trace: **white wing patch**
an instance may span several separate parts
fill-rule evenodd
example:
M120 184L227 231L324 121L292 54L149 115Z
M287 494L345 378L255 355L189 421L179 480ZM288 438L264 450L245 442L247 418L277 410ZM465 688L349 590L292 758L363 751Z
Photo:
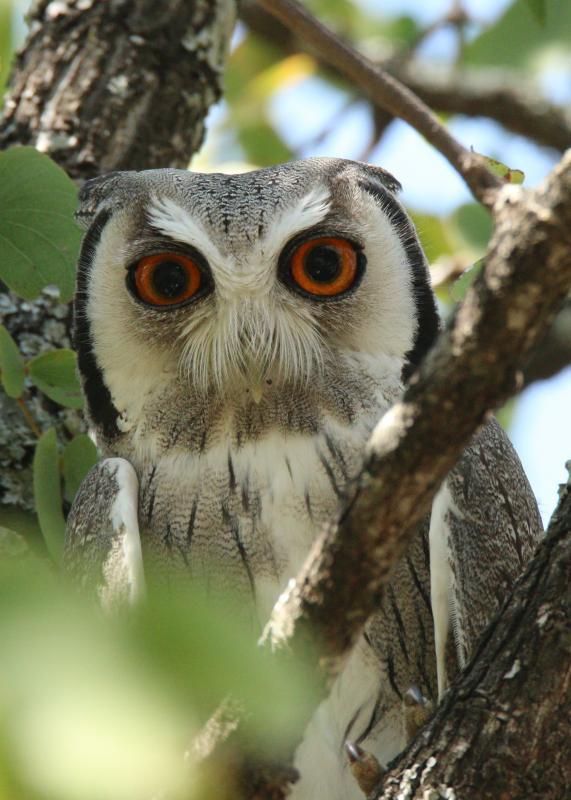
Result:
M132 606L143 598L145 593L145 584L142 553L138 521L138 480L135 470L129 462L120 458L113 458L108 460L109 466L116 468L115 476L118 486L117 494L110 511L111 523L114 534L120 538L124 566L129 589L129 601Z
M448 555L448 533L445 515L453 502L445 481L433 501L429 533L431 601L434 623L435 652L437 669L438 697L441 698L448 685L448 678L446 670L446 647L450 626L451 573Z

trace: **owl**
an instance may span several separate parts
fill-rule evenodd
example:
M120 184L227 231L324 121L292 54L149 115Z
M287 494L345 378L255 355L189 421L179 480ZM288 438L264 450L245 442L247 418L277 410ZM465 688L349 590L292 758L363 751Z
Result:
M234 175L201 174L171 169L113 173L87 182L81 191L78 217L87 226L78 263L74 334L89 426L102 457L81 486L70 513L65 548L66 567L83 587L95 590L104 606L137 601L148 583L167 583L173 575L202 583L214 595L230 590L239 599L235 613L247 615L255 633L260 633L277 598L301 567L318 532L338 512L347 484L360 471L366 442L378 420L400 397L407 377L434 342L440 327L426 261L412 221L397 199L400 184L382 168L345 160L317 158ZM515 452L496 421L481 430L441 486L430 512L396 569L382 601L344 667L329 698L317 710L295 755L300 777L291 796L297 800L362 798L344 752L346 740L363 748L384 764L400 752L414 731L410 709L433 706L471 654L477 638L530 557L542 531L536 503Z

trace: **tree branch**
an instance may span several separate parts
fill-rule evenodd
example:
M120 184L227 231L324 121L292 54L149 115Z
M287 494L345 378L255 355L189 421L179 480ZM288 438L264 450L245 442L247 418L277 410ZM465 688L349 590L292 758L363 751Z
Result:
M531 88L520 81L516 83L512 75L499 73L491 69L474 71L462 69L451 74L426 64L415 62L402 68L394 67L394 74L431 107L441 112L460 114L472 117L484 116L495 120L512 132L531 138L539 144L562 151L571 146L571 115L567 110L547 101Z
M527 137L541 145L563 151L571 146L571 115L568 110L549 102L520 76L487 68L453 70L440 68L428 63L408 60L405 64L396 52L395 57L386 59L380 66L404 84L430 107L437 111L474 117L485 116L498 122L508 130ZM288 52L298 50L298 42L290 29L276 20L255 1L242 2L240 15L250 29ZM391 115L382 109L384 128L392 119ZM339 72L335 64L329 62L335 71Z
M484 634L470 664L447 693L432 719L405 752L400 755L374 795L375 800L393 800L405 796L411 800L423 800L427 797L468 797L472 800L490 800L503 797L518 800L540 797L544 800L559 800L571 784L571 743L568 727L571 710L569 643L571 633L571 479L562 488L559 505L551 520L546 538L505 604Z
M325 62L335 67L348 79L363 89L374 102L395 116L402 118L420 133L444 156L463 178L476 198L489 208L493 205L495 194L502 182L488 170L482 157L464 148L446 129L431 110L414 94L396 79L364 57L348 44L340 39L294 0L259 0L261 6L287 26L313 48Z
M504 187L495 205L496 225L482 275L476 280L450 326L443 334L411 380L403 399L384 416L371 437L364 469L357 481L348 488L346 504L338 519L320 536L293 589L282 599L273 620L273 643L292 652L305 652L304 642L318 634L327 668L321 672L335 674L339 657L348 650L376 605L391 569L429 509L433 495L490 410L506 400L519 385L521 367L571 287L571 155L570 150L542 186L530 193L514 186ZM435 454L434 441L440 444Z
M83 3L76 0L64 3L49 3L44 0L34 5L29 22L29 36L16 62L0 128L0 148L27 143L52 156L72 177L83 180L110 170L151 168L168 166L187 167L191 155L202 142L206 111L220 95L222 67L234 17L234 0L194 0L169 0L158 5L150 0L108 3Z
M491 409L503 402L514 392L520 381L520 369L571 287L571 150L541 186L532 192L508 185L500 191L495 207L496 224L483 273L473 284L449 329L445 331L413 377L401 402L386 413L372 434L362 474L348 488L341 513L318 538L294 585L284 593L275 607L266 636L278 658L303 660L316 670L324 696L371 613L378 606L391 570L416 532L418 525L428 512L434 494ZM318 653L310 646L317 641L321 645Z

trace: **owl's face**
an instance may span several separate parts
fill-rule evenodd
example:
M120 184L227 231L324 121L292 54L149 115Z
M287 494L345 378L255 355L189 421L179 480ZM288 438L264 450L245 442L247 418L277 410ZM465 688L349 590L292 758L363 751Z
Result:
M270 386L287 392L315 386L343 368L356 354L362 359L383 359L397 371L419 360L435 337L438 324L424 258L411 222L393 195L399 184L382 169L335 159L312 159L238 175L200 174L177 170L116 173L88 182L82 191L79 217L89 221L80 259L76 303L76 344L89 407L104 429L106 408L132 408L173 380L199 394L222 397L246 393L259 404Z

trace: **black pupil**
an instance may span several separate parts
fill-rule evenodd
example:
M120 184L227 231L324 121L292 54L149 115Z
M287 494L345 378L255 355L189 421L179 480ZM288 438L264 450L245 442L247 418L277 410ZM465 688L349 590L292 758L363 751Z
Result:
M163 297L169 299L174 299L181 295L187 287L188 283L188 276L186 271L183 266L176 262L172 261L165 261L158 264L154 269L152 275L152 283L156 292Z
M337 249L328 245L319 245L312 249L305 258L304 265L304 269L306 274L313 282L326 284L334 281L340 274L342 267L341 257Z

